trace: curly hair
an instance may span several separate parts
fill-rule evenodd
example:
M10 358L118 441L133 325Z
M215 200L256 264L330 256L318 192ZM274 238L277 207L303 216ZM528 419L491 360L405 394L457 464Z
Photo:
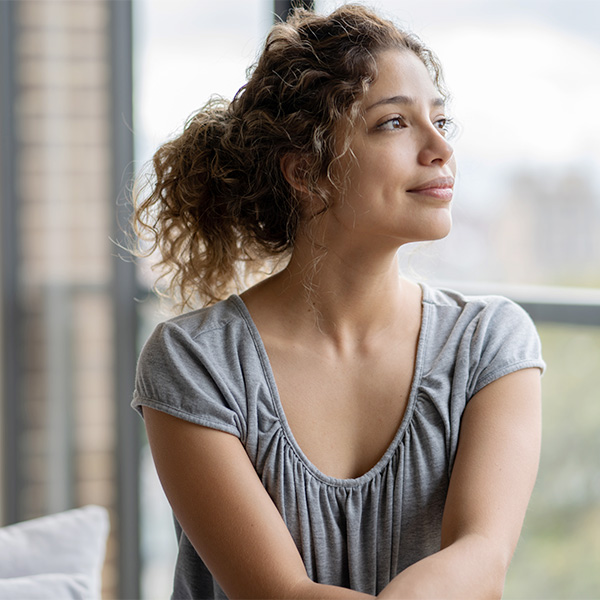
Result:
M360 100L377 75L377 54L391 48L406 49L416 54L426 66L439 92L446 97L439 61L415 35L400 30L393 24L360 5L345 5L326 17L298 8L285 23L276 24L269 33L257 63L249 71L249 79L230 103L215 98L188 119L180 136L158 148L152 160L154 174L147 197L134 196L134 229L139 239L149 243L142 255L161 254L156 266L162 273L157 282L168 281L164 294L177 300L180 308L209 305L241 289L248 276L261 270L267 262L289 256L302 220L302 197L318 201L318 214L327 210L334 194L344 190L344 173L335 166L348 153L354 124L360 115ZM281 159L290 154L301 158L294 175L302 182L303 195L290 185L281 168Z

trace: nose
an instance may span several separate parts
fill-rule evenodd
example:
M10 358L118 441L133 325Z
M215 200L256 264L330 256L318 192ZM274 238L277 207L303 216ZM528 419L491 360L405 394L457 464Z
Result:
M423 135L422 145L418 155L419 162L424 165L429 165L436 164L443 167L452 157L454 152L453 148L448 141L440 131L432 125Z

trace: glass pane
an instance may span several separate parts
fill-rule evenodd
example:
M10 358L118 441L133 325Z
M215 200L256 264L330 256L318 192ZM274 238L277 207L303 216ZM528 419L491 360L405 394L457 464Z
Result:
M600 413L598 367L600 363L600 327L592 327L540 324L539 328L548 369L543 379L543 445L539 476L526 519L524 530L507 579L505 598L535 600L596 598L600 589L600 484L600 471L598 460L600 456Z
M220 95L230 99L245 82L246 69L253 63L265 35L272 22L271 3L265 0L220 0L216 2L198 2L194 0L144 0L135 3L135 116L136 158L139 164L148 160L158 146L180 131L186 118L207 102L212 95Z
M450 280L600 286L600 122L590 112L600 94L600 82L594 75L600 62L600 4L594 1L418 0L367 2L419 34L440 55L454 99L450 108L462 130L455 142L459 163L459 181L454 211L455 227L448 240L406 249L403 261L422 277ZM598 595L600 548L596 533L600 527L600 478L595 464L600 453L597 367L600 362L600 329L540 324L548 370L544 380L544 445L539 479L507 584L505 598L583 598ZM159 144L182 127L184 119L215 93L231 98L244 81L245 69L252 63L271 20L271 2L259 0L222 0L210 3L187 0L146 0L136 3L136 161L145 163ZM143 586L145 599L169 596L173 557L172 522L145 448L142 469L145 503L141 508L145 563ZM144 306L142 341L155 322L164 318L150 302ZM341 1L318 0L317 10L329 11Z

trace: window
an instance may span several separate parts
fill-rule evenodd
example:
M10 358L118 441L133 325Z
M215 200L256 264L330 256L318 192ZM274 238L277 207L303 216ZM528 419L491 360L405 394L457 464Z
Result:
M600 404L598 400L600 349L600 124L593 111L600 93L600 83L595 75L600 58L600 4L590 0L523 0L516 2L501 0L381 0L368 3L418 34L440 56L453 97L451 111L461 127L455 143L459 168L454 230L446 240L409 249L402 254L403 269L436 283L444 283L473 293L500 292L522 303L532 313L541 334L548 370L544 380L544 446L539 478L506 588L506 598L581 598L593 596L600 587L600 546L595 533L600 525L600 481L596 464L600 451ZM230 97L244 81L244 70L253 60L271 21L271 2L232 0L216 3L178 2L176 11L171 3L154 1L138 3L136 15L136 149L138 163L147 160L155 147L183 124L183 120L214 92ZM166 596L170 585L173 551L151 555L151 549L168 547L154 542L145 545L145 598ZM148 523L161 523L161 529L144 527L155 539L172 527L166 506L162 518L154 514L159 491L141 509ZM324 0L316 2L318 11L328 12L343 2ZM147 326L158 318L150 303L143 308ZM146 486L151 480L151 463L145 455L143 460Z

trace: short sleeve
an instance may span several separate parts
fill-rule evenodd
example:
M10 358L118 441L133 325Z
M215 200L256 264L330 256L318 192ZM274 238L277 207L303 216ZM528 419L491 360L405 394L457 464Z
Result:
M467 394L469 398L493 381L505 375L522 369L534 367L539 368L543 373L545 366L541 352L541 343L533 321L522 307L504 297L490 297L473 325L470 352L470 373Z
M190 332L172 321L158 325L143 348L138 361L134 394L132 405L143 417L143 406L156 409L188 421L232 434L240 438L243 436L243 407L240 403L240 394L234 393L237 373L227 371L227 360L221 359L217 346L222 348L226 342L223 332L218 329L212 329L205 333Z

